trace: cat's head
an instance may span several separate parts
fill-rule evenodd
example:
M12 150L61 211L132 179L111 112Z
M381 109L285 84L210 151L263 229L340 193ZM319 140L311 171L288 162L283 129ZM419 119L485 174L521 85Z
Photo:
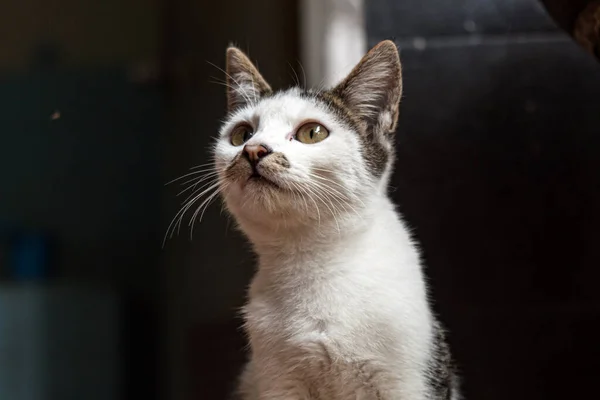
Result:
M370 50L344 80L330 90L306 90L295 88L275 93L243 52L234 47L227 48L226 67L227 96L229 112L214 149L214 158L223 197L228 208L243 226L258 225L271 228L338 220L357 214L373 195L385 195L394 154L394 135L402 89L401 67L397 48L392 41L383 41Z

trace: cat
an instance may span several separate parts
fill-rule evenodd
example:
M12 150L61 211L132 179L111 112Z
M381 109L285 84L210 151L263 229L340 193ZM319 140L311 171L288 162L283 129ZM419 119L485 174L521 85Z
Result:
M235 398L242 400L422 400L458 400L460 396L457 377L442 328L431 311L418 250L386 191L394 160L394 138L402 90L402 71L397 47L392 41L383 41L370 50L341 83L329 90L306 90L296 87L275 93L244 53L232 45L226 51L226 78L228 114L214 148L214 165L225 206L249 241L258 257L258 267L248 291L248 303L243 307L244 325L250 344L250 358L241 375Z

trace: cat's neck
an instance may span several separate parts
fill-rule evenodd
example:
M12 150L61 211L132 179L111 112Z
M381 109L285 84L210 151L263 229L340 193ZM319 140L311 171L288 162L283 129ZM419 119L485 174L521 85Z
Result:
M293 226L282 226L274 227L264 226L246 230L247 235L252 243L260 261L260 268L265 269L272 268L281 268L281 264L301 267L302 264L322 261L332 257L351 244L378 227L379 223L390 217L394 208L387 196L374 196L365 202L365 206L357 210L335 218L329 218L307 224L301 224Z

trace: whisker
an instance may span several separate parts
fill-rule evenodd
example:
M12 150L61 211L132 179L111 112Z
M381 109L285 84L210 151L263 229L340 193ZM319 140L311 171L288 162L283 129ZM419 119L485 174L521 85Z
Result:
M254 103L258 102L257 101L257 94L255 90L252 91L254 99ZM250 79L251 77L252 87L256 87L255 85L253 76L251 74Z
M163 248L166 243L166 239L171 239L175 233L176 229L179 234L182 220L185 215L190 208L195 203L207 193L216 187L218 187L219 183L216 183L211 186L203 191L199 190L200 193L191 194L194 196L191 200L184 202L182 207L176 214L171 221L168 227L163 240Z
M204 170L190 172L185 174L166 183L165 186L169 185L173 183L184 179L190 176L198 175L203 173L211 171L213 169L208 169Z
M229 185L229 183L228 183L221 187L220 187L217 189L217 193L222 193L226 190ZM204 212L205 212L209 205L210 204L207 204L201 214L200 217L199 221L201 222L203 217ZM220 213L221 215L224 210L225 209L221 208Z
M219 186L218 182L202 191L201 193L197 195L184 206L185 212L181 215L177 224L177 232L179 235L183 216L200 198L201 198L215 188Z
M351 192L348 192L344 186L339 183L335 181L319 175L317 174L309 174L310 177L321 180L322 181L333 184L344 190L345 194L346 192L350 198L354 199L361 203L362 207L366 207L366 206L362 200L355 194ZM341 194L339 191L333 188L329 188L337 193ZM347 198L347 195L343 195L343 196Z
M191 167L190 170L194 170L200 168L210 167L214 167L214 162L210 162L208 163L202 164Z
M302 61L298 61L298 63L302 71L303 79L303 87L306 88L307 84L307 78L305 70L301 62Z
M333 188L324 186L324 185L317 182L313 182L319 186L322 190L331 195L334 200L343 208L345 212L349 212L346 208L347 205L358 217L362 219L361 215L350 203L348 197L343 195L337 191L333 192L330 190L334 190Z
M192 192L194 192L199 184L206 180L213 179L214 182L215 175L211 175L213 176L207 176L192 180L192 181L189 182L194 182L196 183L190 185L186 188L181 191L176 195L177 197L190 190L191 188Z
M333 204L329 200L329 204L325 201L323 201L323 204L327 207L335 221L337 227L338 233L339 234L341 234L339 223L336 217L336 214L334 210ZM312 193L316 195L319 200L323 200L323 198L319 196L319 191L317 187L313 185L309 185L305 187L308 190ZM325 199L328 200L326 196L325 195Z
M209 83L216 84L220 85L233 90L237 90L240 88L235 86L234 86L225 82L215 80L213 81L209 81Z
M316 184L322 185L335 194L346 201L353 199L360 201L362 203L359 197L355 194L351 192L344 191L343 193L331 186L326 184L335 184L335 182L321 177L317 175L311 175L311 177L319 180ZM345 189L342 185L337 185L341 188Z
M192 193L190 193L186 199L182 201L182 205L186 204L188 200L204 189L211 185L213 185L216 181L217 183L217 179L213 178L213 179L206 182L203 185L196 189L194 189ZM192 185L193 188L196 185Z
M329 198L334 200L343 208L346 213L347 211L345 207L344 204L347 200L339 195L331 191L330 189L323 185L317 182L312 183L316 185L315 186L319 187L324 194L328 195Z
M182 186L183 186L190 183L195 182L199 180L203 180L204 178L213 177L216 175L218 175L218 171L214 171L201 175L203 176L196 177L189 180L180 184Z
M241 91L242 95L246 100L249 103L253 103L251 99L249 98L248 94L245 89L240 83L224 70L213 63L212 63L208 61L206 62L219 70L223 73L237 85L237 87L232 89L237 91ZM256 93L254 93L255 95L256 97Z
M213 199L220 193L220 189L221 188L217 187L212 194L207 197L198 207L194 213L192 217L188 226L190 226L190 240L193 240L193 236L194 224L196 220L198 214L201 209L203 214L200 215L199 222L202 220L204 213L210 204Z
M300 87L300 81L298 76L295 70L290 62L288 62L288 64L292 71L294 75L293 78L295 78L295 80L296 86Z
M321 222L321 217L319 208L317 203L316 202L308 192L306 189L301 187L301 186L294 183L294 187L298 188L300 192L306 194L306 195L313 203L317 212L318 224L320 228ZM308 205L303 195L302 197L304 201L308 212Z
M308 205L301 189L295 182L290 182L290 183L295 190L295 191L291 193L294 193L294 198L296 197L295 195L297 191L299 198L304 202L304 203L307 214L309 211Z
M164 249L167 239L172 239L174 233L174 229L176 225L176 221L178 221L179 217L183 215L186 211L186 210L183 206L176 214L171 221L164 236L162 246Z

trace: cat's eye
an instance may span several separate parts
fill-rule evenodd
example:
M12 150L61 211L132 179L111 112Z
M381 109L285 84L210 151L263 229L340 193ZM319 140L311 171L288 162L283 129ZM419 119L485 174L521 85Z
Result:
M298 141L305 144L313 144L321 141L328 137L329 133L327 129L318 123L312 122L304 125L299 128L295 136Z
M230 141L233 146L240 146L250 139L253 134L253 128L246 124L242 124L234 128L231 134Z

